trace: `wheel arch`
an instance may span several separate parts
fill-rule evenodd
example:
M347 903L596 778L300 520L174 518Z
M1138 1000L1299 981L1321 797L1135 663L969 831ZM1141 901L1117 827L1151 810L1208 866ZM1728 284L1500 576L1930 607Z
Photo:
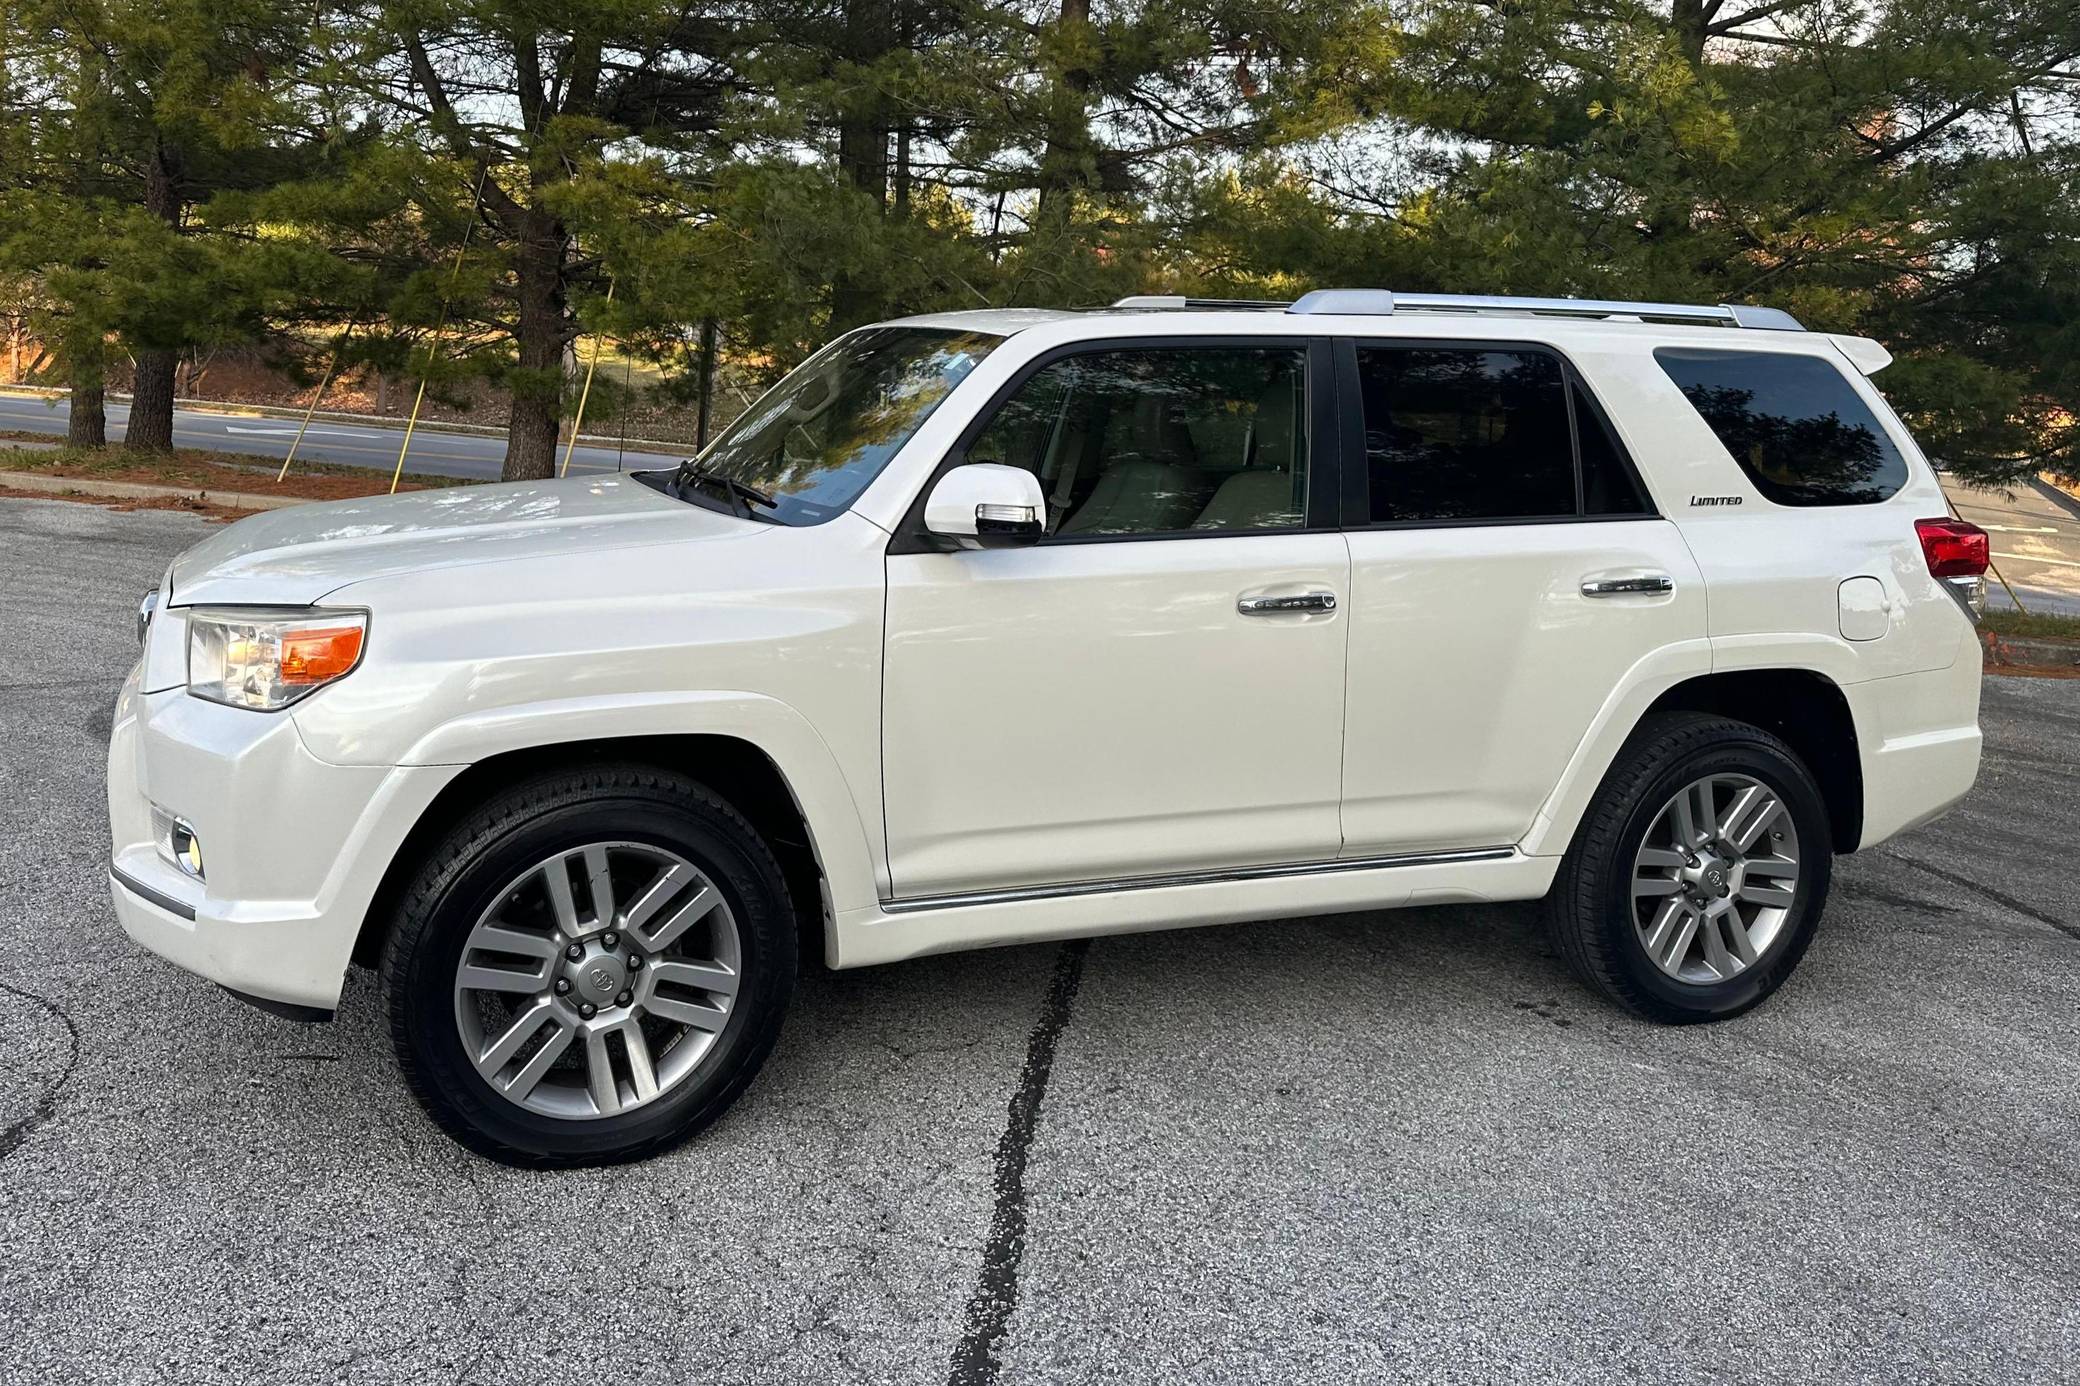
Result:
M1843 689L1827 674L1810 668L1782 666L1694 673L1672 680L1649 697L1635 684L1624 710L1616 709L1586 741L1520 847L1531 855L1560 855L1567 850L1591 802L1635 729L1652 713L1691 711L1723 716L1759 726L1784 740L1810 769L1827 808L1832 844L1838 853L1854 852L1861 841L1864 815L1864 781L1856 724Z
M730 802L768 842L780 864L797 920L799 942L803 958L827 956L835 918L825 859L796 786L767 749L743 737L721 733L691 732L552 741L503 751L473 762L442 787L417 818L388 863L359 926L351 958L357 964L373 967L395 922L395 912L416 871L459 815L511 785L538 774L581 765L611 761L649 765L678 772L703 784Z
M1855 851L1862 837L1864 806L1863 776L1855 721L1841 687L1823 673L1800 668L1765 668L1720 672L1689 679L1661 693L1648 712L1687 711L1710 713L1759 726L1782 739L1800 757L1814 777L1827 809L1834 850L1844 854Z

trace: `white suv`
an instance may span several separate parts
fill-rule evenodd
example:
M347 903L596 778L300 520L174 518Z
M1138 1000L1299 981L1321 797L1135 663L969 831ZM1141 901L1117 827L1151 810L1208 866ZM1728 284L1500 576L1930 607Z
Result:
M1931 468L1867 377L1890 359L1873 341L1812 333L1771 309L1320 292L1287 306L1141 298L1095 312L996 311L923 316L848 333L784 379L699 459L670 472L434 491L281 510L239 522L181 555L140 612L145 653L122 691L109 757L115 911L133 939L275 1012L329 1018L351 960L379 967L400 1066L420 1102L456 1137L496 1159L540 1165L606 1161L653 1153L717 1117L773 1046L804 950L837 968L1066 936L1412 905L1545 898L1561 953L1594 988L1646 1018L1683 1023L1737 1015L1781 986L1813 936L1833 858L1929 820L1971 787L1980 757L1975 631L1986 535L1950 517Z

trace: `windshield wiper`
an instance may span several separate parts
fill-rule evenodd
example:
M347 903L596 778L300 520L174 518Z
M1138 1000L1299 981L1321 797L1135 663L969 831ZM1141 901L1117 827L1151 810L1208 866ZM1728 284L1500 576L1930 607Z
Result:
M678 464L668 488L676 497L689 482L718 492L731 501L733 514L740 505L744 518L754 518L753 506L777 510L777 500L766 492L738 479L719 473L702 464L697 458L689 458Z

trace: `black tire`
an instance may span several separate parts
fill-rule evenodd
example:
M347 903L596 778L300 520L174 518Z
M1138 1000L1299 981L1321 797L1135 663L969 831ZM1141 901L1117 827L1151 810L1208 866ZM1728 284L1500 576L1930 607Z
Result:
M682 1142L718 1118L750 1083L777 1040L796 974L796 929L780 869L759 834L723 798L685 776L638 764L603 764L548 773L514 784L462 818L421 864L386 944L380 970L392 1040L404 1078L424 1110L463 1145L503 1164L537 1168L611 1164L648 1157ZM724 895L737 924L744 976L728 1020L699 1065L678 1087L627 1113L583 1120L561 1119L528 1110L500 1095L474 1068L456 1024L453 984L468 931L502 888L532 864L568 848L609 838L653 844L679 854L705 872Z
M1667 713L1647 717L1622 748L1581 823L1546 902L1547 925L1558 953L1585 983L1642 1018L1671 1025L1731 1019L1761 1003L1784 983L1807 949L1825 905L1831 878L1832 838L1825 803L1809 771L1790 747L1766 730L1737 720L1699 713ZM1707 984L1680 981L1658 968L1635 930L1632 891L1633 859L1661 808L1685 785L1718 771L1750 776L1774 790L1793 820L1800 846L1796 901L1775 937L1752 964L1728 979Z

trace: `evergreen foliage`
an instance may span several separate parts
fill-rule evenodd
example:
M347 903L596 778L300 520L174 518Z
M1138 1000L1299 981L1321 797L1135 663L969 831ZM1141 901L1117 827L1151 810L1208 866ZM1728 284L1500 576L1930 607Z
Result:
M83 427L113 352L137 363L132 445L165 445L177 354L219 342L260 342L314 379L334 356L445 390L474 379L511 396L507 477L546 476L576 395L572 344L597 331L658 366L690 409L711 389L702 340L717 340L735 375L774 376L840 329L896 314L975 306L1084 304L1148 290L1279 298L1324 285L1776 304L1818 329L1878 336L1898 357L1881 382L1931 453L1965 475L1998 480L2080 465L2080 0L872 0L323 0L297 9L249 0L14 0L0 19L0 300L23 315L74 388Z

